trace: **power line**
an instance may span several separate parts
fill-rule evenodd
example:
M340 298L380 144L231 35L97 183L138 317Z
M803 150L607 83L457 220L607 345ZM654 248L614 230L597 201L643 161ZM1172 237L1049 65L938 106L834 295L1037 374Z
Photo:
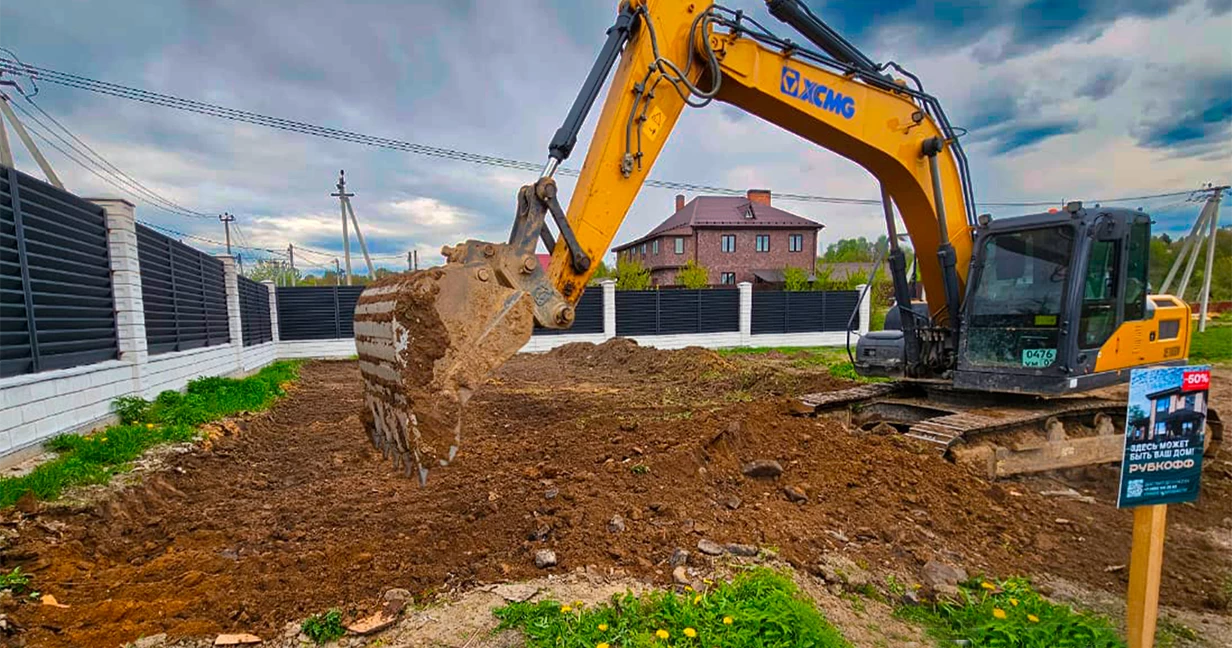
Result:
M47 82L144 103L292 132L438 158L533 172L540 171L541 164L376 136L260 114L150 91L0 58L0 71L27 76ZM643 184L656 188L723 195L744 195L745 190L704 184L649 179ZM881 205L880 200L779 192L775 197L785 201L862 205ZM1031 207L1061 205L1061 200L1050 201L980 202L981 207ZM1178 191L1141 196L1102 199L1093 202L1121 202L1184 195L1188 191ZM560 173L576 176L579 172L575 169L561 168Z

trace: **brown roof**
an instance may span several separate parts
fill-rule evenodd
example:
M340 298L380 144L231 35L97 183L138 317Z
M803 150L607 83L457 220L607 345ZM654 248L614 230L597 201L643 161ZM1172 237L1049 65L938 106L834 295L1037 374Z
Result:
M728 197L724 196L698 196L645 235L633 241L614 247L614 251L620 251L654 238L667 235L688 235L698 228L747 228L768 229L781 228L804 229L822 229L823 225L811 220L763 203L752 202L745 196ZM751 209L752 218L745 217Z

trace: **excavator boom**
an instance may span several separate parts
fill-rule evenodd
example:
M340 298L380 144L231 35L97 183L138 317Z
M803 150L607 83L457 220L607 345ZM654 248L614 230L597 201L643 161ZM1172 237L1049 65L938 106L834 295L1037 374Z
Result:
M925 92L917 79L894 64L879 67L812 14L799 0L766 0L769 11L825 53L814 52L776 36L748 16L704 0L624 0L579 96L548 146L549 158L538 181L519 190L514 223L507 243L469 241L445 250L446 266L383 280L365 291L356 312L356 336L374 443L425 480L428 468L452 461L461 440L461 407L489 372L523 347L535 325L565 329L573 323L573 309L654 166L686 107L722 101L857 163L880 181L891 250L889 259L902 331L862 348L856 365L907 377L950 381L957 375L983 380L982 368L964 372L964 304L973 294L981 305L988 293L968 286L968 273L990 259L1002 260L1078 238L1073 223L1125 246L1135 214L1046 215L1021 225L1029 231L995 239L979 236L963 151L937 100ZM1069 307L1029 321L1039 332L998 324L984 332L991 350L1014 359L1021 348L1028 377L995 366L990 370L1010 392L1040 375L1046 392L1068 380L1066 357L1080 352L1061 349ZM553 175L572 153L581 128L609 77L608 90L568 208L562 207ZM1011 278L1041 294L1044 302L1071 303L1082 284L1067 269L1039 275L1051 257L1024 265L1035 273ZM897 243L895 207L913 244L928 303L923 309L911 309L903 255ZM553 253L546 272L534 257L541 242ZM973 259L978 244L989 248L985 256ZM1114 321L1131 310L1116 308ZM1079 249L1073 261L1087 259Z

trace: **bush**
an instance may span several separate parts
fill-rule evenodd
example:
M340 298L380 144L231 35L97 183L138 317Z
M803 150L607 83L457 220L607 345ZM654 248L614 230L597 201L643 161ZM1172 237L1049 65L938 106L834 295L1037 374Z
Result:
M700 289L708 287L710 283L707 269L691 260L689 260L684 267L677 272L676 277L676 283L687 289Z
M323 644L340 638L346 633L346 629L343 625L341 611L337 609L332 609L324 613L311 616L302 623L301 631L317 644Z
M647 290L650 286L650 271L643 267L639 260L631 258L627 260L618 259L616 272L617 290Z
M784 270L784 288L788 291L805 291L810 289L810 285L807 272L802 269L790 266L787 266Z

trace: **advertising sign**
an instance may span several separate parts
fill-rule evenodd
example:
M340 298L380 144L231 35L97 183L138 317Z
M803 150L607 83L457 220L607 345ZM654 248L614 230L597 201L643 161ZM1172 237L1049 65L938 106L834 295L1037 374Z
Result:
M1119 508L1186 502L1196 500L1199 492L1210 374L1209 365L1142 369L1134 369L1131 375L1124 448L1118 504Z

